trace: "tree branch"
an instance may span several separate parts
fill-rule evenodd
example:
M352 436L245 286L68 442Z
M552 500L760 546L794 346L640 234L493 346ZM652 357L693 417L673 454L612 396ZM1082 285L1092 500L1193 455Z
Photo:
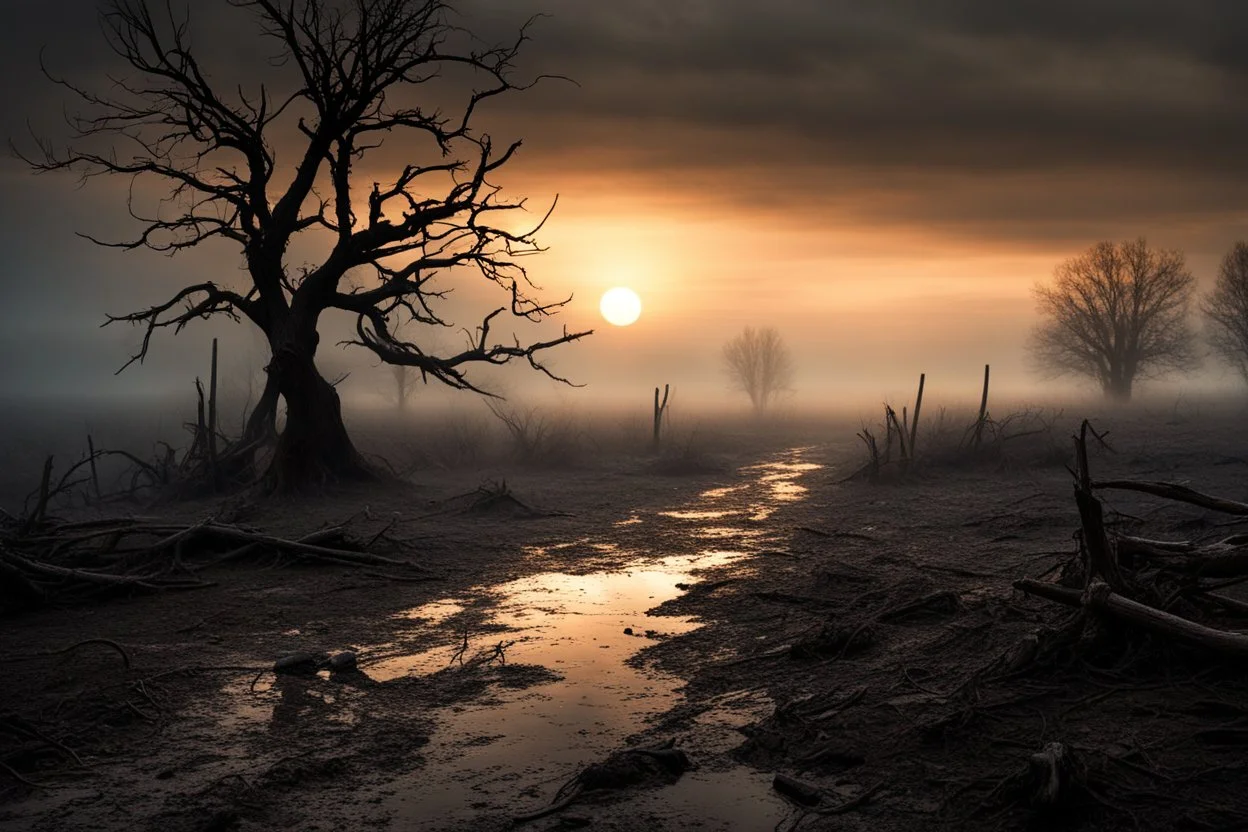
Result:
M173 326L175 333L179 332L186 324L195 319L206 319L215 314L224 314L237 322L239 311L254 320L258 312L253 298L242 296L233 291L222 289L210 282L185 287L168 301L142 311L118 316L108 315L104 326L121 321L144 327L144 335L140 347L121 368L115 371L119 374L136 361L142 363L148 352L152 335L156 330ZM197 300L193 299L195 295L203 295ZM173 312L181 304L181 311Z

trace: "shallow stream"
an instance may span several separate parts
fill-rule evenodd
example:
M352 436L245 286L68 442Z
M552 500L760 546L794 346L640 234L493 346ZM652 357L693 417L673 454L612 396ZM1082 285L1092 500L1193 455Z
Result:
M444 707L432 715L436 726L418 771L396 774L386 805L403 829L468 829L482 816L500 816L540 808L581 768L629 745L629 739L680 702L683 679L650 667L637 653L654 641L687 633L701 625L693 618L653 614L656 607L679 596L708 569L746 562L759 552L784 543L762 524L781 504L805 498L801 477L821 467L803 460L803 449L794 449L773 461L742 469L740 484L703 492L691 503L651 514L635 512L594 539L580 539L528 551L533 559L548 556L552 548L573 547L584 554L587 572L543 572L426 604L395 616L395 641L363 650L363 671L378 682L428 674L490 655L494 662L544 666L562 678L518 690L496 685L485 701ZM773 703L758 692L740 691L729 694L698 719L697 730L680 742L700 766L669 788L633 791L614 811L700 818L704 828L767 829L783 818L788 807L771 792L769 774L732 764L725 753L742 741L738 728L769 713ZM437 648L410 650L410 644L428 644L431 628L445 630ZM475 629L456 624L470 608L478 612ZM664 541L684 541L675 555ZM595 558L610 562L610 568L594 569Z

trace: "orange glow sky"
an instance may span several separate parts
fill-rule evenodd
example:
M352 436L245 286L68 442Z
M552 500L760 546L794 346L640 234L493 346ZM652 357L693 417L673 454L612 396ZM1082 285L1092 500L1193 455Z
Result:
M524 137L523 151L500 179L511 195L529 197L537 217L558 193L560 205L540 238L550 251L525 262L548 297L575 295L562 317L570 328L595 327L595 337L551 356L551 365L595 391L643 389L669 380L709 396L725 391L718 359L721 344L747 324L777 326L795 352L799 395L877 395L908 388L921 370L950 389L971 390L990 361L1001 389L1027 392L1039 382L1029 368L1024 344L1035 319L1030 289L1060 262L1099 240L1143 236L1158 246L1183 249L1203 289L1211 284L1220 255L1248 232L1248 162L1239 139L1248 133L1248 67L1241 48L1248 12L1242 4L1217 0L1107 0L1092 11L1074 0L1019 5L990 0L894 0L880 4L787 0L764 7L741 0L628 0L618 3L475 0L463 3L464 21L488 39L511 32L531 11L552 14L535 27L521 70L570 74L579 85L552 81L492 105L485 118L499 137ZM51 334L58 345L26 369L9 370L17 385L62 374L91 373L93 385L132 384L159 377L163 358L117 383L107 373L122 362L133 334L94 328L104 314L162 299L186 276L219 278L238 263L228 251L198 252L172 263L155 255L100 252L73 237L73 232L125 229L116 186L75 191L64 177L33 178L11 158L0 169L6 192L0 233L9 255L0 304L10 351L31 333ZM0 55L8 85L0 108L6 133L21 138L27 120L52 131L63 100L38 74L38 49L47 44L49 63L80 78L99 79L109 66L88 0L56 5L19 0ZM597 315L598 297L614 284L634 287L644 300L643 318L628 329L612 328ZM194 4L204 43L236 26L238 14L221 3ZM258 55L245 39L222 38L214 48L223 74ZM211 325L167 348L175 358L198 354ZM457 300L467 309L490 300L476 285L464 284ZM381 172L403 162L403 150L388 146L373 162ZM1201 384L1232 385L1235 380L1211 366ZM532 382L519 372L506 383L519 390Z

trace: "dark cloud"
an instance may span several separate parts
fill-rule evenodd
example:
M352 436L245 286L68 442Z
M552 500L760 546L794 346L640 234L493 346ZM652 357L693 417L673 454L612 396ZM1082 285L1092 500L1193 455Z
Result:
M876 3L781 0L764 5L744 0L644 0L594 4L571 0L472 0L461 4L461 21L489 41L505 40L532 13L549 15L535 22L521 74L558 73L575 78L580 87L554 81L496 104L507 129L528 139L527 153L554 159L592 150L602 165L785 167L790 164L967 170L1041 170L1057 167L1128 167L1145 173L1197 171L1248 177L1248 156L1240 150L1240 137L1248 132L1247 5L1227 0L1130 0L1027 2L988 0L894 0ZM34 89L30 58L42 38L54 63L68 73L98 74L104 64L91 3L74 0L57 4L18 3L18 18L29 18L6 34L21 41L6 51L5 67L22 88ZM245 36L248 14L216 3L194 5L197 41L213 51L221 71L259 61L265 47ZM3 107L3 125L11 131L19 114L43 107L17 98Z
M564 71L582 83L578 91L550 86L511 103L516 114L564 114L586 122L623 118L666 125L652 131L651 148L662 162L680 142L672 127L695 126L758 139L720 161L741 161L797 151L806 159L884 165L1035 169L1061 164L1245 170L1237 138L1248 126L1237 36L1248 33L1248 7L1230 3L1058 3L933 2L919 3L777 3L762 7L742 2L699 3L590 5L566 2L536 28L533 60L542 71ZM575 143L576 130L560 122L562 135L542 136L554 144ZM687 156L716 155L704 145L684 148Z
M678 203L681 197L815 228L849 221L871 227L907 226L968 240L1050 248L1164 230L1163 245L1192 245L1195 257L1211 260L1242 228L1248 187L1248 48L1248 4L1238 0L837 0L618 0L464 0L460 21L488 41L507 40L528 16L541 12L518 70L522 78L548 72L572 77L577 85L555 80L491 103L486 113L495 132L526 139L516 166L518 181L540 193L573 192L560 211L574 211L584 192L643 186ZM113 258L101 267L67 241L72 231L119 227L101 214L109 200L99 194L62 212L57 203L78 200L61 179L34 180L10 159L0 165L7 196L2 214L9 257L0 303L30 318L53 303L32 300L39 292L72 290L69 315L77 321L126 306L99 287L101 274L123 274ZM66 96L39 75L40 51L59 74L100 84L117 65L99 36L96 4L90 0L11 0L0 33L0 132L21 138L28 122L55 133ZM247 80L252 69L265 72L266 45L249 32L247 16L219 1L193 0L195 41L220 79ZM145 301L179 282L158 281L164 262L148 257L137 284ZM392 142L370 163L379 171L405 159L410 147ZM189 258L172 277L212 272L206 261Z

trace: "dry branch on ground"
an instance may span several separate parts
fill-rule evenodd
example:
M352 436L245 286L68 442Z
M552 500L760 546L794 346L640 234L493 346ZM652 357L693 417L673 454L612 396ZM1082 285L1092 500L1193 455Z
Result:
M419 568L411 562L371 551L383 546L393 549L403 545L384 530L364 542L349 535L349 522L327 527L294 540L210 518L194 524L170 523L152 519L123 517L72 523L44 517L33 522L28 518L0 523L0 611L28 608L54 602L80 600L105 592L144 592L200 589L212 585L201 576L208 569L234 561L268 555L279 563L327 563L360 567Z

